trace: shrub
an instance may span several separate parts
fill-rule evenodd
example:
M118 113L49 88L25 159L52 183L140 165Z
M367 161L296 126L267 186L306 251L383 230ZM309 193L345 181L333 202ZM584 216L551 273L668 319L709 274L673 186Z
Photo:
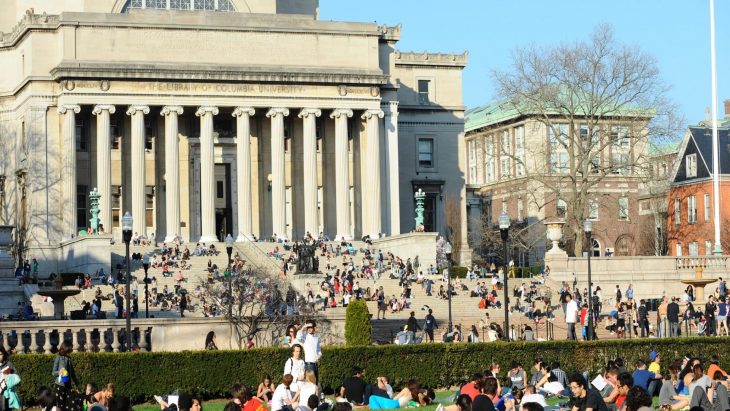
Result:
M466 278L467 274L469 270L467 267L457 266L453 266L451 267L450 268L450 274L451 278L462 278L462 279Z
M333 347L324 347L319 369L321 386L325 388L337 388L348 375L353 366L364 367L368 376L387 374L395 387L401 387L408 379L415 378L424 385L435 388L454 386L467 381L471 373L487 369L492 361L500 363L503 369L513 361L519 361L528 369L537 355L550 362L559 361L562 369L569 373L577 370L595 372L601 371L608 360L620 356L630 365L638 359L646 360L651 350L657 350L668 362L689 352L705 358L711 354L717 354L724 369L730 368L730 338L720 337L675 339L642 339L578 342L574 341L438 344ZM136 401L151 399L152 395L164 395L176 390L193 393L205 399L225 397L234 381L256 387L264 374L273 375L276 384L280 380L284 364L290 353L289 349L277 347L235 351L209 351L165 353L72 353L76 371L81 383L94 382L98 384L114 383L121 394L130 396ZM20 393L25 404L32 402L35 391L40 385L50 385L53 381L51 376L53 355L22 354L11 357L22 379Z
M345 325L345 337L346 345L350 346L365 345L369 345L371 342L372 327L370 314L365 300L352 300L348 305L346 310Z

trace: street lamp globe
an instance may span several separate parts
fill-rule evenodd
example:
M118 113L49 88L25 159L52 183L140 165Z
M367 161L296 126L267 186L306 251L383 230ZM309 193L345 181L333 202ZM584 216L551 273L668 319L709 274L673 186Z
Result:
M499 217L498 221L500 230L506 230L510 228L510 218L507 212L503 210Z
M447 242L444 246L444 253L447 254L452 254L452 246L450 242Z
M126 212L122 218L122 230L125 231L132 231L133 229L133 219L132 215L128 212Z
M592 222L590 219L586 219L584 222L583 226L585 234L590 237L592 233Z
M145 253L143 259L143 265L148 267L150 263L150 258L148 253Z

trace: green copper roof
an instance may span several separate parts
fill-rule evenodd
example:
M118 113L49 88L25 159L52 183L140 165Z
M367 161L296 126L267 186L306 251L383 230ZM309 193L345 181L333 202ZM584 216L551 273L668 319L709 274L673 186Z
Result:
M465 131L467 132L515 118L519 117L521 115L509 102L502 100L486 105L467 110L465 114Z

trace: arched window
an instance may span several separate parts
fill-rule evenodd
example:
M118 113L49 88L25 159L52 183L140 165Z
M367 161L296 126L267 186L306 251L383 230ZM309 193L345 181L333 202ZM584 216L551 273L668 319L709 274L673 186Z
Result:
M155 9L178 10L200 11L202 10L231 12L235 11L231 0L128 0L123 9L125 13L132 9Z
M592 257L601 257L601 247L599 242L594 238L592 240L592 248L591 246L592 252Z

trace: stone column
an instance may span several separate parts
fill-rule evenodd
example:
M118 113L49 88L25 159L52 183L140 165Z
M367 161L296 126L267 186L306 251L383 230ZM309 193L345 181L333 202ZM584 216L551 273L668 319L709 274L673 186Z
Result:
M214 167L215 169L214 154L213 129L213 116L217 115L219 111L217 107L209 106L202 106L196 112L196 116L201 117L200 132L200 154L201 176L200 180L201 190L201 235L200 242L217 242L218 241L215 231L216 226L215 215L215 194L214 190L215 182Z
M279 239L287 239L286 231L285 198L285 158L284 135L284 117L289 116L289 110L285 108L271 108L265 115L271 119L271 153L272 157L271 161L272 177L271 185L272 205L272 223L273 233Z
M337 231L336 240L352 240L352 229L350 219L350 205L349 192L350 180L349 176L348 125L348 118L353 117L353 111L348 109L337 109L329 116L336 121L335 152L336 190L336 209Z
M133 232L146 237L146 185L145 170L146 166L145 157L145 132L144 115L149 114L150 110L148 106L140 105L133 105L128 108L126 114L131 116L131 148L130 158L132 178L131 191L131 203L132 215L134 219L133 228Z
M255 109L248 107L238 107L233 111L232 115L237 118L237 184L238 204L237 208L238 214L238 229L237 242L251 241L253 239L252 218L251 167L251 129L250 120L251 116L255 115Z
M298 117L303 119L303 171L305 231L310 233L315 238L317 238L319 231L317 200L318 196L318 183L316 141L316 118L321 116L321 110L317 109L304 109L299 113Z
M180 173L178 135L178 116L183 114L183 107L179 106L166 106L161 109L160 115L165 117L165 173L166 203L166 231L165 242L174 242L176 237L181 234L180 225Z
M100 195L100 200L99 204L100 210L100 221L104 228L105 232L112 233L111 186L111 140L110 115L115 113L115 106L111 105L96 105L91 113L97 116L97 189Z
M367 120L367 129L366 154L368 174L365 178L368 180L367 189L363 196L364 200L364 207L368 210L367 217L367 224L364 228L363 233L374 239L379 237L382 231L381 192L381 159L380 136L380 124L379 120L385 116L383 110L368 110L362 115L362 119Z
M398 101L393 101L388 103L387 111L385 115L386 144L388 154L387 161L388 183L387 181L389 201L388 203L389 207L390 235L396 235L400 234L400 215L399 160L398 123Z
M77 230L77 193L76 170L76 130L75 115L80 112L80 105L62 105L58 107L58 112L63 116L63 120L61 132L62 143L61 158L62 163L63 199L62 238L65 240L76 236Z

